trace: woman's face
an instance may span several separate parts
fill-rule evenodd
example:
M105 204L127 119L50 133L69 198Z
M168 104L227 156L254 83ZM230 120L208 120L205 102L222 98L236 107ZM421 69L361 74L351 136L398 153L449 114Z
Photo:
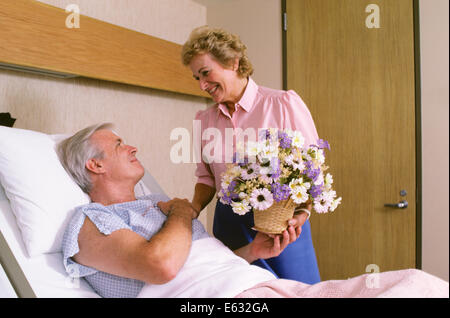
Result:
M236 86L239 78L236 71L239 64L238 60L229 69L220 64L210 53L203 53L195 56L189 65L195 79L199 81L200 89L205 91L213 97L214 102L219 103L233 102L234 103L238 102L237 98L240 92L236 93Z

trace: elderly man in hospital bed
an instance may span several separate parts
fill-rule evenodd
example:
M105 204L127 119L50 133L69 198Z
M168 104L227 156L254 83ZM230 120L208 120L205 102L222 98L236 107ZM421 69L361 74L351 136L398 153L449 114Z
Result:
M101 297L316 297L402 297L445 296L435 284L439 279L418 270L404 270L377 274L378 285L373 288L369 275L362 275L346 281L329 281L311 285L288 280L278 279L269 271L249 264L259 258L275 257L291 242L296 239L294 231L285 231L282 236L270 237L260 232L250 244L233 252L207 233L201 223L196 219L197 214L188 201L179 199L170 200L165 196L157 194L136 198L134 188L144 174L144 169L136 157L137 148L124 144L122 139L113 132L111 124L101 124L84 129L58 144L58 154L63 166L81 188L90 196L92 203L79 207L66 228L63 240L63 261L67 272L73 277L83 277Z

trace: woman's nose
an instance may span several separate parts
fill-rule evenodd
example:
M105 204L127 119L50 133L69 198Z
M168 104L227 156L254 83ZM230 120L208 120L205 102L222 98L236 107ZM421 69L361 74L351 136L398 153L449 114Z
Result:
M207 82L203 79L200 79L199 81L200 89L204 91L205 89L206 91L207 86Z

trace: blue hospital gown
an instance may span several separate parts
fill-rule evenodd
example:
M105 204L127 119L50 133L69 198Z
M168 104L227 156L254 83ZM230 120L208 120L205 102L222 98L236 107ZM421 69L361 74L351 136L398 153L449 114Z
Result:
M160 230L166 220L166 215L162 213L156 205L160 201L168 201L169 199L166 195L153 194L141 197L134 201L104 206L98 203L91 203L77 208L65 231L62 244L63 260L65 268L69 275L74 278L84 278L95 291L102 297L115 298L129 298L137 296L145 284L143 281L121 277L103 272L90 267L84 266L75 262L71 257L79 252L78 240L78 236L86 216L93 222L101 233L108 235L117 230L124 229L129 229L142 236L148 240ZM192 225L192 239L195 240L207 237L210 237L199 220L193 220Z

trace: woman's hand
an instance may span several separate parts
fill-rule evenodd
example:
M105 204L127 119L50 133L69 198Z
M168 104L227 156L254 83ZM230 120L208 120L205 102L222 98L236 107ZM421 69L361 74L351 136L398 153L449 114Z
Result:
M298 237L295 230L293 226L288 226L288 228L282 233L278 235L267 234L262 232L258 232L255 237L253 241L246 245L234 251L235 254L245 259L250 263L254 262L258 259L265 259L279 256L284 249L291 243L295 241Z
M287 229L281 234L277 235L267 234L260 232L257 233L253 241L247 245L235 251L236 254L246 259L250 263L258 259L265 259L279 256L284 249L290 244L296 241L299 237L301 233L303 224L305 223L309 216L307 212L300 211L300 209L307 209L311 211L313 202L309 201L296 208L293 218L289 220Z
M308 219L309 218L309 214L303 211L302 210L302 209L306 209L309 211L313 210L312 209L312 203L310 200L300 205L295 209L293 218L288 221L288 225L294 227L297 237L298 238L301 233L301 229L304 224Z
M265 259L279 256L284 249L291 243L295 241L298 237L293 226L288 226L288 228L278 235L273 235L260 232L257 233L254 239L250 244L250 255L255 259Z

